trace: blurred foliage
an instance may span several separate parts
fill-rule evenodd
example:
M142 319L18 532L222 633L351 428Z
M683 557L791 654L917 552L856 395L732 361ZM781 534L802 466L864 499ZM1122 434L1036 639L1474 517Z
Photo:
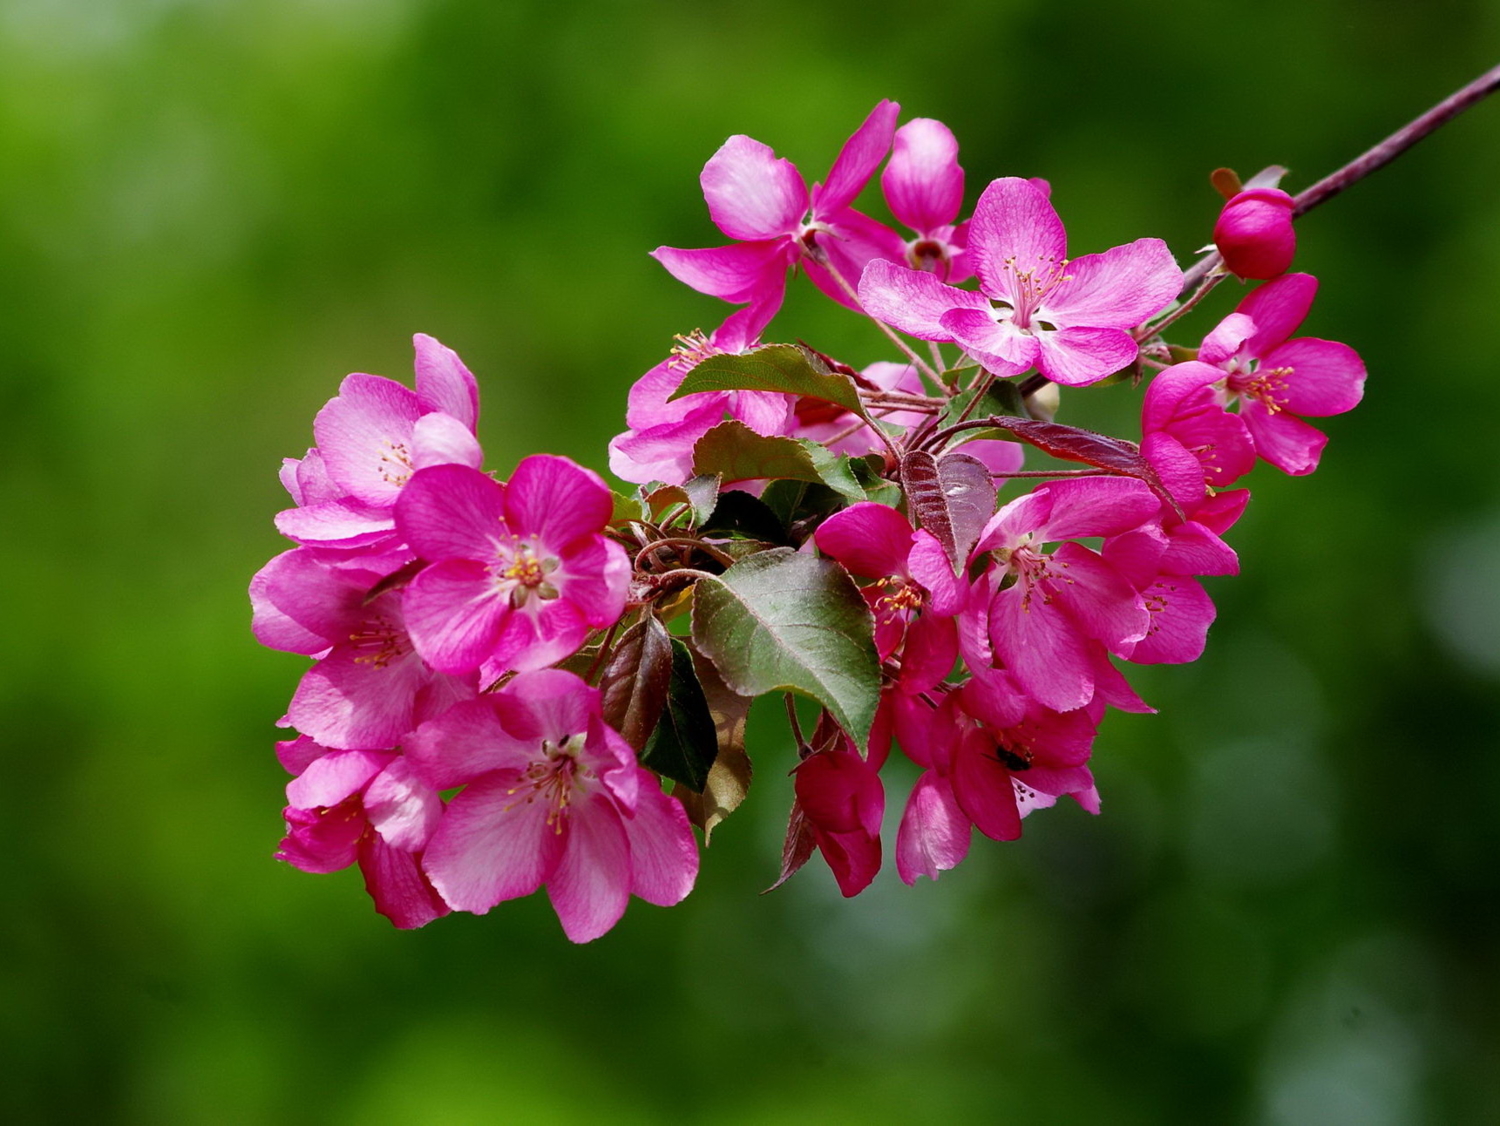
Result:
M11 755L12 912L0 950L10 1121L295 1122L1232 1121L1362 1123L1500 1120L1496 703L1500 664L1500 490L1488 456L1499 411L1500 102L1481 107L1302 223L1299 264L1324 280L1308 331L1354 343L1372 371L1363 408L1331 422L1325 469L1301 482L1258 471L1256 500L1234 537L1246 574L1211 584L1222 614L1203 662L1138 674L1161 716L1109 718L1094 760L1107 812L1093 820L1071 805L1034 818L1015 845L979 841L962 869L908 891L889 872L848 904L817 863L771 897L791 762L774 708L750 717L758 780L746 806L717 832L696 894L670 912L635 903L616 932L583 949L567 944L542 897L400 934L374 915L353 872L314 878L272 862L283 782L270 747L300 665L251 642L244 585L278 543L278 460L306 449L312 416L349 369L408 377L410 333L427 330L459 350L481 379L490 465L549 450L601 468L630 383L684 330L716 324L724 309L670 280L645 251L718 242L695 185L699 166L732 131L764 139L814 179L880 96L956 129L973 196L992 175L1045 175L1079 252L1160 234L1188 261L1216 213L1208 171L1286 163L1300 188L1493 64L1500 9L1481 1L1127 5L976 0L921 9L883 0L858 5L359 0L7 0L0 4L0 385L9 436L2 569L9 643L2 693ZM854 363L888 358L874 329L799 285L778 326ZM1130 432L1139 400L1122 386L1067 398L1063 420ZM892 769L889 824L910 780Z

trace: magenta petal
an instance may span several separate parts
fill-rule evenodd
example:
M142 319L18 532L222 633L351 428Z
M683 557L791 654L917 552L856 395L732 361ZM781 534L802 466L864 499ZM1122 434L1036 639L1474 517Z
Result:
M346 868L356 860L359 843L368 825L358 798L351 798L331 808L312 810L289 807L284 811L288 832L279 845L276 857L304 871L315 873L328 873Z
M914 534L907 564L908 573L929 593L926 608L930 615L952 616L961 609L966 597L967 584L956 576L946 551L931 533L923 529Z
M1225 371L1211 364L1199 361L1187 361L1167 368L1154 377L1148 387L1142 403L1142 430L1148 432L1166 427L1178 416L1182 404L1197 392L1225 378Z
M1203 652L1207 632L1215 617L1215 608L1209 596L1195 580L1180 576L1162 576L1141 591L1150 615L1150 626L1146 635L1130 649L1127 659L1140 664L1184 663L1196 660Z
M595 792L570 810L566 851L552 876L547 881L547 892L567 937L576 944L591 941L609 931L626 911L632 879L629 843L618 812L608 798Z
M681 484L692 476L693 450L698 439L724 419L723 401L726 397L721 395L705 396L691 395L680 401L707 399L711 401L699 404L680 421L650 426L637 432L626 432L611 440L609 448L610 469L617 477L639 484L660 481L670 484Z
M1014 270L1048 269L1062 264L1066 258L1066 237L1063 225L1045 193L1027 180L1011 177L993 180L982 193L970 222L966 255L986 296L1016 304L1018 295L1014 292Z
M954 341L989 370L1003 377L1022 373L1039 361L1040 349L1038 337L1028 330L1022 330L1009 320L996 321L988 310L977 308L954 308L943 314L940 322L946 333L945 339ZM1043 333L1051 337L1057 333Z
M872 578L906 575L906 566L913 539L913 531L906 518L888 506L873 502L859 502L833 515L817 528L814 538L820 551L836 560L854 574Z
M527 731L509 729L502 721L501 693L459 703L437 718L421 725L403 743L406 757L429 785L441 789L462 785L497 769L522 770L538 753L541 738L532 738Z
M1318 280L1310 274L1297 273L1284 275L1254 289L1238 304L1236 312L1250 317L1254 324L1254 333L1245 341L1244 350L1251 357L1261 357L1285 341L1297 330L1309 311L1318 289Z
M587 638L590 627L575 605L562 598L545 604L537 613L521 612L512 615L511 622L518 628L505 630L497 641L493 654L494 661L518 672L541 670L576 652Z
M455 352L427 334L414 334L416 390L421 407L425 410L442 412L455 418L472 433L477 422L478 412L478 390L476 380Z
M841 893L844 897L853 897L868 887L878 872L882 861L881 837L861 831L843 832L828 832L814 828L813 833L817 846L834 875Z
M1021 820L1010 773L994 754L993 745L981 730L968 732L955 751L952 784L957 803L982 833L994 840L1015 840L1022 834Z
M419 851L426 846L443 813L443 804L437 792L419 778L406 758L398 757L370 782L364 796L365 810L371 824L384 840L393 847L409 852Z
M1214 227L1213 239L1228 269L1240 277L1256 279L1273 278L1285 272L1292 262L1295 252L1295 234L1292 221L1295 202L1289 194L1279 189L1259 188L1241 192L1226 202Z
M1041 316L1079 326L1131 328L1148 320L1176 298L1182 286L1183 275L1166 244L1158 238L1143 238L1098 254L1084 255L1067 263L1067 277L1044 299Z
M410 853L390 846L378 836L370 836L360 842L358 859L368 893L371 897L377 911L400 929L416 928L451 912L442 900L420 869L417 858Z
M659 247L651 253L675 278L699 292L737 304L750 302L767 303L772 309L779 308L785 287L785 274L793 249L787 240L778 238L773 240L735 243L728 246L696 249Z
M951 673L958 656L957 624L954 618L922 613L913 618L907 633L906 645L903 652L900 682L903 691L914 693L930 691Z
M601 533L611 517L613 506L610 491L597 474L565 458L553 455L531 455L520 462L510 480L505 496L505 520L512 532L524 535L537 535L552 550L561 550L585 535Z
M897 868L900 878L908 885L914 884L918 876L925 875L935 880L940 872L955 868L967 855L971 836L970 820L959 807L948 781L934 771L926 771L919 779L906 804L897 838Z
M303 773L312 763L328 752L328 748L323 747L305 735L300 735L295 739L277 742L276 749L278 761L290 774L297 775Z
M552 821L556 811L554 803L541 796L529 802L520 790L531 788L518 771L504 770L482 776L451 800L424 854L423 867L445 901L453 908L483 914L500 902L530 894L555 874L569 834L557 832Z
M553 572L552 581L564 599L588 625L602 627L613 624L623 611L630 581L631 563L623 548L617 543L596 534L576 542L564 552L559 569Z
M370 507L350 498L284 510L275 516L275 526L282 535L304 545L349 548L373 545L393 534L395 527L391 509Z
M1140 446L1141 455L1148 461L1171 496L1186 511L1202 500L1206 494L1203 466L1199 459L1171 434L1159 431L1145 433Z
M483 461L482 450L477 440L464 423L452 416L442 412L432 412L420 418L413 427L412 448L412 464L416 469L445 464L460 464L479 470Z
M729 138L706 164L699 179L713 221L728 237L743 241L774 239L794 232L808 208L808 194L803 180L792 161L777 158L770 147L745 135L736 135Z
M1040 596L1030 597L1019 585L997 592L989 608L990 638L997 656L1001 658L1023 690L1043 704L1057 711L1068 711L1088 703L1093 691L1091 664L1085 651L1086 638L1063 609Z
M1283 378L1282 406L1296 415L1318 417L1336 415L1352 409L1362 400L1366 371L1363 362L1353 349L1341 343L1312 338L1295 338L1269 352L1261 361L1260 370L1291 369Z
M1150 618L1141 596L1128 580L1095 553L1075 543L1064 543L1053 555L1048 575L1057 574L1052 596L1064 606L1085 635L1103 642L1113 650L1142 638L1150 627Z
M535 755L544 741L559 746L570 737L588 731L592 720L600 715L600 693L573 673L555 668L522 673L514 678L493 697L497 714L506 731L532 748Z
M1255 323L1247 316L1236 312L1228 315L1204 338L1198 351L1198 360L1213 365L1219 365L1236 355L1245 343L1255 332Z
M351 374L341 383L339 395L328 403L315 418L314 431L329 477L337 484L364 504L391 505L412 470L409 444L412 426L422 412L416 393L397 382L373 375Z
M824 184L813 191L813 213L816 218L828 218L851 205L868 182L891 147L900 105L887 99L878 103L840 150Z
M868 314L919 339L947 342L954 338L942 322L943 315L954 308L967 308L983 312L988 320L989 302L979 294L945 285L929 272L914 270L885 260L873 260L865 269L859 281L860 302Z
M494 558L494 537L504 532L505 508L505 488L478 470L462 465L442 465L419 470L403 490L396 506L397 530L422 558L434 561L455 558L486 560Z
M306 548L298 548L273 557L252 579L249 590L253 610L252 631L260 644L284 651L310 655L321 652L347 632L347 623L359 600L359 593L350 583L335 572L318 564Z
M681 803L661 791L654 776L640 769L642 777L634 816L623 820L629 843L631 868L631 893L650 903L660 906L671 906L681 901L692 890L699 868L699 855L691 828Z
M336 751L323 756L309 765L303 773L287 785L287 801L290 806L306 810L334 807L360 791L392 760L392 754L369 751Z
M958 144L949 127L933 119L918 118L908 122L896 131L891 156L881 180L883 192L892 213L904 225L924 235L956 221L962 203L965 175L957 162Z
M435 675L413 653L382 664L356 646L347 643L337 646L304 675L288 707L287 717L294 726L330 748L377 750L393 747L413 728L416 692Z
M420 656L433 668L456 676L475 670L490 656L513 612L496 589L489 571L483 564L465 559L447 559L424 570L414 578L405 591L404 604L407 628Z
M1051 503L1049 515L1037 526L1044 541L1050 542L1067 539L1117 535L1137 527L1156 516L1161 503L1142 482L1133 479L1106 477L1082 477L1052 482L1044 487Z
M846 751L836 750L816 753L803 760L794 772L797 801L810 822L817 828L830 832L878 832L880 808L883 804L883 791L878 775L872 767L856 754ZM874 825L869 824L870 811L874 811Z
M1300 419L1284 411L1272 415L1259 402L1242 402L1240 413L1254 440L1257 454L1290 475L1306 475L1316 470L1322 450L1328 441L1327 435Z
M1055 382L1065 386L1085 386L1096 382L1126 367L1136 359L1139 346L1126 330L1109 327L1064 327L1052 332L1043 331L1037 337L1039 348L1036 363L1039 371Z

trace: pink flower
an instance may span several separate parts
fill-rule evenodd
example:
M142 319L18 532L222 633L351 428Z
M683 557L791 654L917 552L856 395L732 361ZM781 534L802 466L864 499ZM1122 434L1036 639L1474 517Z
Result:
M900 259L905 251L899 235L852 208L852 204L890 148L899 105L882 100L844 145L824 184L814 186L811 195L793 162L777 158L771 148L742 134L731 137L705 165L700 180L712 219L723 233L738 241L730 246L701 249L658 248L652 253L675 277L696 290L736 304L747 303L766 310L764 324L782 304L788 269L801 261L817 286L844 304L858 308L828 273L831 268L853 286L866 263L876 255Z
M637 765L633 751L600 717L599 693L573 674L553 669L519 674L501 690L461 705L419 729L408 742L408 754L430 785L467 787L453 798L425 853L424 868L450 907L481 914L503 901L528 895L545 886L568 938L585 943L609 931L622 915L632 894L657 905L672 906L690 893L698 871L698 858L693 835L681 805L663 793L655 776Z
M1294 201L1288 193L1277 188L1261 187L1239 192L1225 203L1213 230L1213 240L1229 270L1242 279L1271 279L1283 274L1292 262L1296 246L1293 224Z
M338 871L358 861L376 909L400 928L416 928L450 911L419 868L419 857L442 813L442 803L436 791L412 775L408 760L394 753L367 751L330 751L305 736L277 745L282 764L297 777L287 786L286 833L276 856L305 871L319 873Z
M642 484L657 481L679 485L691 476L695 443L728 415L765 436L785 434L791 427L792 397L768 392L746 391L704 392L671 399L691 367L716 354L740 354L756 346L762 324L755 324L754 307L736 312L708 337L685 342L684 348L653 368L638 380L629 392L626 421L629 430L610 441L610 470L624 480Z
M806 757L794 771L796 799L817 846L833 873L844 897L855 896L869 885L881 866L880 828L884 807L884 791L878 772L880 764L873 752L870 762L860 756L847 736L840 732L833 744Z
M1198 358L1226 372L1222 394L1228 402L1239 401L1239 415L1252 437L1259 456L1291 475L1304 475L1315 470L1328 437L1297 416L1327 417L1351 410L1361 399L1367 370L1355 350L1341 343L1306 337L1288 339L1305 318L1317 290L1317 279L1308 274L1288 274L1253 290L1230 315L1203 340Z
M296 542L312 546L370 551L386 546L394 532L391 509L401 488L416 470L426 466L453 463L479 467L483 456L474 434L478 411L478 392L474 378L456 354L428 335L414 335L416 391L384 377L355 373L345 378L338 394L319 412L313 427L318 446L301 463L289 460L281 476L298 507L278 514L277 529Z
M960 605L961 589L941 544L926 530L914 531L905 517L886 505L863 501L832 515L813 533L818 548L854 574L880 580L864 590L874 612L877 647L883 661L898 648L915 613L921 609L940 617L953 615Z
M591 630L613 624L623 611L631 567L622 547L601 535L614 508L610 492L597 475L560 456L534 455L523 460L506 486L467 466L445 465L417 471L395 507L398 530L428 566L405 588L405 621L418 653L435 669L457 675L485 666L491 671L539 669L575 652Z
M1183 276L1162 240L1147 238L1099 254L1068 260L1064 227L1043 190L1026 179L1006 178L993 181L981 196L968 231L967 258L981 284L979 293L948 287L931 274L876 260L868 264L860 284L861 301L868 313L921 340L956 342L994 374L1017 375L1033 366L1056 383L1077 386L1093 383L1133 362L1139 350L1128 329L1143 322L1177 296Z
M375 750L395 746L419 723L437 716L454 703L473 696L478 688L474 674L456 678L431 669L416 653L405 627L400 590L385 590L371 598L369 593L384 576L351 569L336 570L321 563L310 548L298 548L273 558L252 581L253 628L259 641L270 647L322 657L304 676L288 709L288 722L326 747Z
M1225 378L1222 370L1204 362L1188 361L1163 370L1151 382L1143 399L1141 451L1179 505L1188 510L1202 501L1210 489L1225 488L1254 467L1256 447L1242 418L1225 410L1217 385Z
M905 261L915 269L930 271L945 282L958 283L972 276L964 258L968 224L957 224L964 191L964 173L957 161L958 143L946 125L931 119L920 118L911 120L896 131L891 156L880 180L884 196L896 220L916 232L917 237L906 244Z
M1006 505L990 519L975 549L976 557L988 551L994 560L975 593L987 618L987 633L994 652L1026 695L1061 713L1086 705L1094 692L1096 668L1088 643L1094 639L1115 651L1145 636L1151 620L1141 596L1128 581L1096 553L1075 542L1064 542L1052 553L1043 552L1044 544L1087 537L1120 535L1156 518L1161 503L1141 481L1110 477L1085 477L1051 483Z

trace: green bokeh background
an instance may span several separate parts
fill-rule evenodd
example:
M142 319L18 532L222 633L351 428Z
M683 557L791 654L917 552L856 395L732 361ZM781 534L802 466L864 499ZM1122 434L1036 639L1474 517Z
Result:
M993 175L1047 176L1077 252L1158 234L1187 261L1213 222L1210 168L1289 164L1294 190L1336 166L1500 58L1500 10L1490 1L1119 5L1001 0L930 6L591 2L550 6L477 0L0 0L0 383L8 432L0 568L7 635L3 699L10 775L7 919L0 932L1 1105L10 1121L322 1123L898 1121L1400 1123L1500 1120L1496 700L1500 677L1500 495L1493 458L1500 418L1500 102L1483 106L1301 224L1301 265L1324 280L1308 331L1354 343L1372 373L1364 406L1333 421L1325 468L1305 481L1257 471L1255 503L1234 534L1245 575L1209 583L1222 613L1203 661L1135 676L1161 716L1110 716L1094 759L1106 815L1064 807L1031 819L1020 843L977 843L961 869L908 890L888 871L850 903L818 863L768 897L789 799L788 754L772 709L751 717L760 772L751 800L717 835L694 895L670 912L636 903L611 935L571 947L541 897L401 934L373 914L355 872L312 877L273 862L283 782L270 745L301 665L250 640L245 583L274 551L278 461L310 445L312 415L351 369L409 378L411 332L428 331L458 349L481 379L489 465L507 471L526 452L553 451L602 469L630 381L661 357L675 332L715 325L724 308L670 280L645 251L718 242L695 184L700 165L732 131L764 139L814 179L880 96L955 128L974 195ZM799 285L775 328L861 364L888 356L875 331ZM1130 431L1138 398L1121 387L1069 396L1063 419ZM909 777L892 770L891 827Z

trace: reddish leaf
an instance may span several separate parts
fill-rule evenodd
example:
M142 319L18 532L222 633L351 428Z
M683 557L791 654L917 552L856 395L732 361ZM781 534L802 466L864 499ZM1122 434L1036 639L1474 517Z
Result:
M925 451L915 450L903 456L900 472L910 509L920 525L940 542L957 570L961 568L984 526L994 511L996 491L988 468L976 458L962 453L949 453L937 458Z
M672 669L671 636L656 615L648 611L637 624L622 635L602 673L600 683L603 719L620 733L636 752L640 753L657 724L666 702Z
M815 848L815 842L811 829L799 804L794 800L789 819L788 828L783 850L781 872L776 882L761 893L764 894L779 887L802 867L811 856Z
M1019 439L1056 458L1082 463L1106 470L1113 474L1132 477L1141 481L1181 516L1182 511L1163 484L1149 462L1140 454L1138 446L1134 443L1088 430L1055 423L996 416L986 420L989 425L1009 432Z

